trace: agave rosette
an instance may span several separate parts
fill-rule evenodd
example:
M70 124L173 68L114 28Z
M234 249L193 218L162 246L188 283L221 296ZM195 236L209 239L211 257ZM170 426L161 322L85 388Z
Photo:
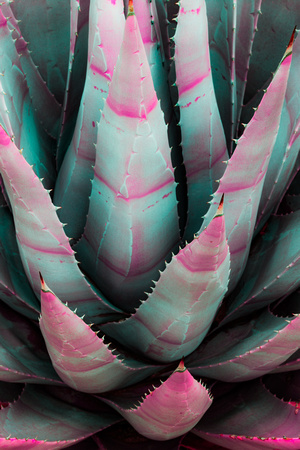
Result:
M1 175L0 280L0 448L125 448L296 449L300 447L300 390L300 299L299 164L300 86L298 82L300 43L295 25L300 18L297 1L245 0L236 1L172 0L78 0L27 2L4 0L0 6L0 171Z

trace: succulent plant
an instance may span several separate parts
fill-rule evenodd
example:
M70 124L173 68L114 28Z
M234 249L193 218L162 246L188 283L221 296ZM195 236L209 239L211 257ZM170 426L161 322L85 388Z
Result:
M300 449L300 276L300 187L299 180L300 116L300 43L296 27L300 17L298 0L179 0L74 0L66 1L3 0L0 5L0 138L1 205L0 210L0 448L91 449Z

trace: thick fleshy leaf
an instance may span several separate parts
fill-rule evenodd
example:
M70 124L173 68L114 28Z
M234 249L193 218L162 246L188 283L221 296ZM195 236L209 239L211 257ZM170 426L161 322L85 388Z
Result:
M164 362L177 360L193 351L204 338L213 320L215 314L226 292L228 283L230 262L228 247L225 237L225 225L222 213L222 205L220 205L218 212L209 226L195 239L178 253L167 266L149 297L130 318L122 322L103 325L102 329L115 339L155 360Z
M11 2L4 0L9 3L16 19L20 21L19 26L24 37L29 43L29 48L32 53L32 57L49 89L56 97L59 102L63 102L68 66L69 38L69 12L70 2L66 0L29 0L25 2L22 0L15 0Z
M23 148L25 157L29 164L33 165L35 173L40 177L44 178L43 184L48 188L52 188L56 177L54 162L54 141L44 129L40 122L39 116L36 112L27 81L22 65L22 61L26 60L26 56L21 56L19 52L27 51L23 48L27 45L21 37L15 42L14 39L14 32L10 28L9 23L1 10L5 11L6 4L0 5L0 59L1 85L5 94L3 98L4 102L5 110L0 112L0 116L5 116L4 119L0 119L1 123L6 127L8 133L13 132L13 138L18 148ZM42 79L35 83L41 88Z
M84 83L86 72L86 68L89 21L89 12L90 0L70 0L70 31L68 67L66 86L63 102L63 112L61 118L60 136L58 141L56 158L57 160L57 167L60 168L66 152L71 141L75 126L81 98L84 87Z
M210 62L208 42L208 33L205 0L182 0L180 4L177 27L174 38L175 46L174 60L176 73L176 84L178 88L178 103L180 110L180 123L182 138L181 147L182 145L183 160L186 172L188 195L188 220L184 238L191 241L201 225L203 216L208 210L207 200L216 189L217 185L216 181L223 175L225 168L224 160L228 159L225 138L214 91Z
M110 350L109 346L79 317L58 299L42 280L41 303L41 313L40 326L50 356L54 367L62 380L69 386L82 392L95 393L105 392L114 389L121 388L140 381L157 372L161 367L142 363L130 357L117 355L117 350Z
M1 207L0 210L0 298L13 309L32 319L37 320L40 310L40 306L37 298L34 294L25 274L21 260L16 240L15 230L12 216L7 207Z
M6 0L2 5L1 9L3 14L7 18L9 27L12 31L12 35L15 44L16 50L20 57L19 60L20 65L25 75L33 108L38 112L37 115L39 120L45 129L52 137L57 138L58 136L58 128L61 111L61 106L57 101L53 94L49 90L46 83L41 76L38 67L33 63L32 56L28 48L28 44L23 37L19 25L21 21L18 21L14 15L12 9L15 5L15 1L13 4Z
M71 247L56 214L56 210L52 203L48 192L44 189L43 185L4 130L0 126L0 169L8 196L12 207L19 250L26 274L35 293L39 298L40 292L40 286L39 271L43 272L45 278L50 286L54 286L62 301L68 301L73 306L78 308L79 313L84 313L96 323L113 318L117 310L98 296L88 283L79 269Z
M88 60L85 84L73 136L57 178L54 196L54 203L61 208L58 213L62 222L67 223L65 230L69 237L77 239L82 235L88 211L89 201L92 186L91 181L93 177L93 169L95 162L95 145L97 138L97 127L108 91L108 84L112 76L122 42L125 20L123 12L123 1L100 0L100 1L92 0L90 6L89 39ZM76 208L73 207L76 202Z
M267 220L270 214L279 203L290 181L294 174L293 171L299 152L300 144L300 88L298 75L299 71L300 57L300 39L298 36L294 43L293 50L292 60L285 98L281 115L281 119L277 137L272 154L265 180L258 211L256 229L260 230Z
M291 319L273 316L268 310L263 312L255 319L250 320L243 324L238 324L234 326L229 326L225 329L218 332L210 338L189 357L185 361L192 374L201 376L205 376L227 382L244 381L259 377L271 371L284 362L300 347L300 316L298 315Z
M226 225L226 231L231 257L231 274L229 290L234 288L242 274L246 264L249 251L259 203L266 172L271 154L279 127L280 115L284 99L291 61L292 39L280 65L252 120L247 126L242 136L239 140L234 153L229 161L224 174L220 181L218 189L214 195L211 206L206 216L202 227L207 226L213 216L222 194L225 193L224 210Z
M250 58L262 0L240 0L236 1L220 0L208 0L207 4L209 23L210 45L210 53L212 65L212 71L217 99L228 144L228 148L232 149L232 139L236 137L237 128L241 112Z
M182 361L178 367L167 380L158 387L142 386L125 390L124 392L120 391L116 394L113 393L101 398L120 413L138 432L144 436L154 440L168 440L181 435L192 429L211 405L212 399L209 392L200 382L196 381L184 366ZM135 405L139 402L139 406Z
M300 240L300 231L299 227L300 211L297 211L284 216L273 216L264 232L258 237L251 251L245 271L236 289L233 293L226 312L226 316L223 323L241 316L261 308L282 297L292 292L300 286L299 272L300 258L299 254Z
M41 335L37 327L27 319L0 302L0 379L3 381L22 383L21 382L45 384L62 384L54 370L48 355Z
M98 409L94 412L88 410L88 408L82 408L67 403L58 397L54 396L55 391L48 391L39 386L31 386L27 385L17 401L5 408L0 410L0 446L4 449L16 448L59 449L67 447L119 421L119 416L113 411L105 406L98 405ZM73 396L70 389L69 396Z
M278 399L265 389L259 381L255 381L244 385L238 386L232 391L216 400L203 419L194 428L193 432L209 441L222 446L231 450L243 450L268 449L281 450L290 449L295 450L299 449L300 441L299 433L300 425L300 415L295 413L295 407Z
M83 236L75 248L83 267L111 300L115 304L125 310L131 310L138 304L141 297L145 298L144 290L149 289L152 279L157 279L165 259L171 256L171 251L179 240L179 231L174 177L171 161L166 127L153 85L151 74L136 18L133 12L129 12L125 27L124 38L119 59L114 73L98 130L98 137L96 149L96 163L87 222Z

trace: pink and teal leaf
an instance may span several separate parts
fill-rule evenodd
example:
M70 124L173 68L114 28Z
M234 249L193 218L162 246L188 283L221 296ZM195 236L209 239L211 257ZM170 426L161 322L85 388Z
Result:
M222 446L231 450L255 450L263 449L286 450L295 450L299 449L300 441L299 433L300 421L300 415L296 413L294 406L277 398L266 389L259 380L254 382L239 385L232 391L215 400L212 406L205 416L196 426L192 431L197 435L211 442Z
M157 279L166 258L170 257L171 250L175 247L179 239L179 231L174 177L171 161L166 127L153 85L149 66L135 15L129 14L126 22L124 38L119 59L114 73L98 130L98 138L96 148L96 162L88 217L83 237L75 247L84 268L113 302L125 310L131 310L137 305L145 290L150 288L152 279Z
M40 306L37 298L34 294L25 274L21 260L16 240L14 224L12 216L7 207L0 207L0 284L1 300L8 304L11 308L31 319L37 320L40 310Z
M107 408L106 405L99 405L96 411L89 411L87 407L80 407L67 403L68 400L67 395L72 396L72 391L66 393L66 400L60 398L55 396L55 391L44 389L42 387L27 385L18 399L5 408L0 410L0 446L4 449L18 448L55 449L59 449L71 446L95 433L104 429L120 420L119 416L112 410Z
M222 330L216 332L212 337L208 337L205 343L186 359L187 366L193 375L209 377L228 382L237 382L244 381L259 377L268 373L286 361L300 346L300 316L297 315L291 319L275 316L267 310L261 313L257 318L250 320L246 323L229 326Z
M300 61L300 38L297 38L294 44L291 67L287 87L285 98L281 115L281 119L277 137L270 161L263 189L259 207L256 228L261 229L271 213L280 201L293 175L293 170L299 153L300 143L300 89L298 75L298 69Z
M42 279L40 327L50 356L54 367L62 380L69 386L82 392L93 393L98 393L121 388L138 382L157 372L163 367L143 363L119 353L116 349L110 350L110 345L105 344L103 339L98 337L96 333L87 324L56 297Z
M93 172L95 161L95 146L97 139L97 130L105 100L108 93L108 84L111 79L120 49L123 36L124 25L123 0L114 1L102 0L101 2L91 1L90 8L89 37L88 63L85 84L73 136L57 178L54 195L54 203L62 208L58 212L61 221L66 223L65 232L72 238L77 239L82 235L87 215L92 184ZM76 202L76 208L73 207Z
M214 214L222 194L225 193L224 210L226 225L226 231L231 257L231 277L229 287L230 292L235 287L243 272L246 265L263 185L269 161L279 127L280 115L284 99L291 61L292 41L287 49L271 83L251 121L247 126L241 138L239 139L234 153L228 162L225 172L214 195L211 206L205 217L202 228L207 226Z
M45 347L41 334L38 329L33 323L4 304L0 301L0 377L1 381L20 383L56 384L60 385L62 383L53 368Z
M108 394L104 397L101 397L104 401L115 409L142 435L150 439L161 441L175 438L191 430L201 418L211 405L212 399L209 392L202 383L195 380L185 367L183 360L169 378L158 387L152 386L142 386L131 388L117 393Z
M207 200L217 188L216 180L220 179L224 172L225 168L224 160L228 159L225 138L215 96L211 72L208 41L208 33L205 0L182 0L180 4L179 13L177 18L178 22L174 38L175 46L175 54L174 59L176 74L176 84L178 88L178 104L180 111L180 123L182 139L181 144L184 164L186 172L188 195L188 219L184 238L191 241L201 225L203 216L208 210Z
M300 259L299 255L300 235L299 223L300 217L300 210L287 215L281 216L272 216L265 231L260 234L257 238L250 255L243 275L229 302L224 323L252 312L263 307L280 298L287 295L292 292L300 286L299 271Z
M44 188L41 182L4 130L0 126L0 171L4 182L5 188L11 204L14 220L18 245L22 262L28 279L35 293L39 298L40 292L40 286L39 271L42 271L50 286L55 286L56 291L63 301L69 301L73 308L77 307L80 314L86 313L89 318L97 323L108 320L114 317L118 310L103 299L99 297L80 271L72 249L60 223L48 192Z
M33 164L35 172L39 177L43 177L45 187L49 188L53 187L55 177L54 156L54 141L43 128L40 122L39 117L35 110L34 104L30 97L30 91L28 87L26 76L23 70L21 62L22 58L18 52L18 45L15 43L22 43L21 38L15 42L13 36L13 31L9 28L9 23L2 11L2 7L5 12L5 5L0 8L0 19L1 23L0 32L0 70L2 74L1 81L1 85L5 94L3 98L6 108L4 111L4 119L0 120L7 128L7 132L13 132L13 137L17 146L24 149L24 156L30 164Z
M22 0L15 0L12 2L5 0L5 3L11 7L13 14L19 22L21 33L29 44L29 48L34 62L39 68L40 73L42 77L46 82L49 89L57 98L58 102L62 104L65 90L68 66L69 40L70 29L69 12L70 2L58 0L28 0L25 2Z
M208 227L193 241L175 255L162 273L153 291L146 300L131 317L122 322L103 325L102 329L109 335L117 340L157 361L175 361L192 352L203 340L213 320L215 314L226 292L229 276L230 261L228 247L225 237L225 225L221 205L216 216Z

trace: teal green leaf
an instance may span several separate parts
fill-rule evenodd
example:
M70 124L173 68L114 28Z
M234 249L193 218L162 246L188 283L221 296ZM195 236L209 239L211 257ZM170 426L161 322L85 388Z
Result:
M62 384L62 383L53 368L45 347L41 334L35 324L13 310L0 301L0 377L1 381L23 383L21 382L45 384Z
M300 425L300 415L295 412L295 407L277 398L272 394L257 380L250 383L239 385L232 391L215 400L212 406L205 416L196 426L193 430L194 433L213 443L220 445L231 450L257 450L262 449L291 450L295 450L299 449L300 441L299 433Z
M299 221L300 219L300 210L284 216L272 216L265 231L258 236L251 250L245 271L236 289L232 294L231 299L228 303L227 313L223 323L252 312L265 306L285 295L285 296L292 292L300 286L299 271L300 259L299 255L300 235Z
M57 298L42 279L40 327L50 356L54 367L62 380L69 386L82 392L93 393L98 393L120 388L136 383L155 373L163 367L155 365L149 365L122 354L115 349L110 350L110 345L104 343L103 339L98 337L96 333L79 317Z
M99 125L96 149L96 160L89 211L83 236L75 248L83 267L114 304L126 311L132 311L141 298L145 298L144 291L149 289L153 279L157 279L166 259L170 258L172 249L176 248L179 238L176 190L165 121L153 85L149 65L135 15L128 15L126 22L123 43Z
M13 220L12 216L7 207L1 207L0 210L0 298L13 309L31 319L37 320L40 310L40 306L37 298L34 294L26 276L20 257L19 250L17 245Z
M56 209L52 203L48 192L44 188L41 182L4 130L0 126L0 170L11 205L13 214L19 251L26 275L37 297L40 295L40 286L39 271L43 272L45 278L50 286L55 286L56 291L62 300L67 301L82 314L87 313L88 317L97 322L105 321L115 317L116 309L103 299L99 297L80 271L73 252L56 213Z
M59 449L64 448L76 443L101 430L119 421L119 417L114 411L110 410L104 405L95 412L90 411L84 407L79 407L68 403L62 399L53 395L53 391L48 391L39 386L31 386L27 385L18 399L7 407L0 410L0 446L4 449L18 448ZM65 394L68 394L69 398L73 395L71 390Z
M217 188L216 180L220 179L226 167L224 163L228 158L224 133L215 96L211 71L208 42L208 33L205 0L182 0L180 4L179 13L177 18L178 22L174 36L175 48L174 60L176 75L176 83L178 90L178 104L180 112L180 124L182 139L181 146L187 181L188 199L188 217L184 238L190 242L202 223L204 215L209 207L207 200Z
M57 178L54 194L54 203L61 208L58 213L60 220L66 224L65 231L68 236L77 240L82 235L88 211L90 194L92 186L91 181L93 177L96 152L95 147L97 139L97 130L108 89L120 49L122 41L125 21L123 11L123 0L117 2L97 1L92 0L90 5L89 40L88 59L85 83L73 136L65 156ZM73 207L76 202L76 208Z
M257 318L250 320L246 323L228 326L224 329L218 331L210 337L191 355L186 360L186 364L193 375L205 376L228 382L244 381L259 377L271 371L288 359L300 347L300 316L298 315L290 319L275 316L267 310L262 312Z
M132 348L158 361L174 361L192 352L204 338L213 320L215 314L226 292L229 276L230 261L228 247L225 237L225 225L221 205L216 216L208 227L193 241L182 249L175 255L162 273L153 291L132 316L122 322L103 325L102 329L112 337Z
M238 141L235 151L229 161L218 188L213 197L211 206L205 217L202 229L209 223L215 212L221 196L225 193L224 208L226 231L231 257L231 275L229 287L229 291L233 290L241 276L246 265L263 185L269 161L279 127L280 115L283 104L291 61L292 40L271 83L251 121Z

